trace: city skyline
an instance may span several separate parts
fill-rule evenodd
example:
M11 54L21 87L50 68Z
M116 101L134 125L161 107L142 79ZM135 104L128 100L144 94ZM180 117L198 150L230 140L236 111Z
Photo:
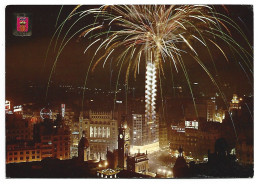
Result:
M159 178L251 177L254 175L254 59L253 5L85 5L81 6L65 5L11 5L6 7L6 77L5 96L6 157L7 177L86 178ZM14 172L18 166L26 168L20 175ZM78 171L74 173L71 167Z

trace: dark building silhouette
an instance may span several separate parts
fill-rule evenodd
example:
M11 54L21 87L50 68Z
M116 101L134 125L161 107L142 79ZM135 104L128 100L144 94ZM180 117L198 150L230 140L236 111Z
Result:
M189 177L189 169L185 159L183 156L183 149L180 147L178 151L179 151L179 155L177 159L176 160L175 164L173 168L173 173L175 178L184 178Z
M78 160L81 162L89 160L89 143L86 137L85 131L83 131L82 136L79 142L78 147Z
M118 164L118 150L109 151L107 148L107 154L106 154L108 166L108 168L115 169L117 168Z
M118 132L119 132L118 137L118 167L123 169L125 164L124 165L125 159L125 149L124 145L125 131L123 127L119 127Z

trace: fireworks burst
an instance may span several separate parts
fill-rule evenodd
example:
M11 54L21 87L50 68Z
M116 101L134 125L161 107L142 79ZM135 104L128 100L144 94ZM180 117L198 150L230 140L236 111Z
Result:
M127 86L130 73L136 78L137 73L139 73L140 63L145 61L146 69L146 89L145 93L146 103L146 118L147 122L153 122L155 119L155 111L157 79L164 75L164 63L170 63L170 66L174 66L176 72L182 71L186 78L193 100L196 112L197 112L190 81L189 76L183 56L188 55L202 67L218 90L226 103L226 99L213 76L202 61L199 56L198 48L204 47L211 58L214 67L215 64L209 47L214 47L222 53L225 59L229 62L228 56L218 43L220 41L229 47L232 54L238 55L243 63L238 63L243 69L248 76L247 71L252 72L252 58L251 54L252 48L245 35L237 24L228 17L215 11L214 6L198 5L180 5L176 6L160 5L109 5L94 9L77 12L78 6L73 10L65 21L58 27L59 35L64 25L71 16L80 15L76 21L87 15L91 14L95 16L95 22L91 25L85 26L70 37L66 43L60 46L54 67L60 54L64 47L71 38L80 32L80 38L90 38L91 42L85 50L84 54L92 47L98 45L89 66L86 77L85 84L90 70L94 70L98 64L103 63L104 68L109 58L113 57L115 62L120 66L117 82L123 65L127 65L125 80ZM242 47L233 39L230 28L239 33L244 39L251 50L248 51ZM50 78L53 72L52 70Z

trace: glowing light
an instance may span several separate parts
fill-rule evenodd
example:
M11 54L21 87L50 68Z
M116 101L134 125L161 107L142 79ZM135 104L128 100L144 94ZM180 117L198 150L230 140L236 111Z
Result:
M11 105L9 100L6 100L5 103L5 110L8 111L10 109Z
M146 115L146 121L147 123L152 122L154 122L156 117L155 105L156 95L156 74L156 68L154 63L148 62L147 66L146 67L146 76L145 97L146 107L145 105L146 111L145 109Z
M233 94L232 104L233 103L239 103L238 97L237 94Z
M18 105L20 106L14 106L14 108L13 112L18 112L22 111L22 105Z
M42 110L41 108L40 115L42 119L46 119L45 118L51 119L52 115L52 111L49 109L43 108Z
M243 60L248 72L252 72L253 65L251 53L253 48L240 27L232 20L225 15L217 12L210 6L202 5L139 5L106 5L91 10L76 12L79 6L74 9L69 16L57 29L53 37L61 32L64 25L71 17L80 14L79 19L91 13L96 17L94 23L83 27L70 37L66 42L62 42L50 74L46 94L47 97L48 90L57 61L62 51L70 40L76 35L81 32L80 37L86 37L87 34L92 40L86 51L94 45L99 44L99 45L90 61L85 80L84 89L85 89L90 69L94 70L99 63L103 62L103 67L108 59L113 56L115 61L121 67L118 73L117 86L123 64L129 65L127 67L125 82L128 83L128 79L131 72L136 79L137 70L139 74L140 62L146 62L146 89L145 93L146 113L147 123L153 122L155 118L156 77L160 78L164 73L164 63L168 63L172 69L172 63L178 73L178 67L181 68L185 76L195 106L194 97L188 72L183 57L185 54L190 57L201 66L217 89L223 100L227 103L224 95L213 76L198 56L200 54L197 45L201 44L208 53L214 63L211 51L209 46L214 45L223 55L228 62L227 56L222 48L215 42L210 39L219 40L228 45L232 53L238 54L241 60ZM243 48L233 39L228 27L231 27L238 32L250 48L250 53ZM75 22L66 33L67 34L76 22ZM115 56L115 52L120 53ZM102 30L101 32L96 30Z
M65 104L61 104L61 108L62 118L66 117L65 116Z
M148 154L151 153L158 151L159 151L160 147L159 149L159 142L154 142L156 143L153 143L141 146L132 146L130 150L130 153L133 154L140 152L141 153L146 153L146 150Z

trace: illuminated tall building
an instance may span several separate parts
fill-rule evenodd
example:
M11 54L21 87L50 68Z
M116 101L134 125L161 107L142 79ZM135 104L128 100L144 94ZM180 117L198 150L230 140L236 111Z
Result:
M155 105L156 103L156 90L157 92L156 85L156 68L154 63L148 62L146 68L146 78L145 93L145 97L146 107L145 105L146 121L147 123L151 123L155 121L156 117Z
M154 152L159 150L159 133L158 118L157 116L155 122L151 123L146 123L145 119L143 114L132 114L132 119L131 134L131 144L130 153L132 154L140 152L144 153L144 152L148 151L148 153Z

